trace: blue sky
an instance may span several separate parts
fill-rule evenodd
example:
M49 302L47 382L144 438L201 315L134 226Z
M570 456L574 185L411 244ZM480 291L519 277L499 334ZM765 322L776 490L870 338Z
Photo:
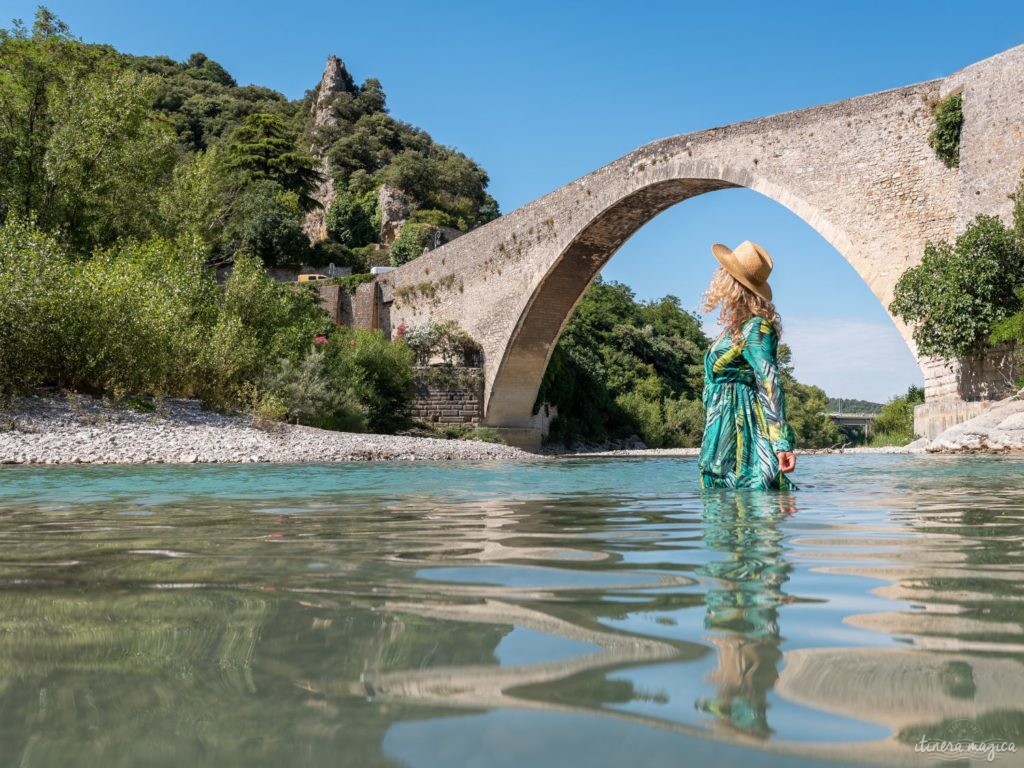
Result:
M165 54L180 60L199 50L223 64L242 83L260 83L296 98L316 84L328 53L340 55L357 81L374 76L382 81L392 114L422 128L477 160L491 174L491 191L506 213L656 138L813 105L938 77L1024 41L1024 3L905 0L846 2L532 2L289 2L114 2L110 0L52 0L47 4L82 38L134 53ZM606 278L629 283L642 299L673 293L693 311L715 266L708 245L752 239L764 245L776 259L772 282L799 378L838 396L885 400L922 381L920 372L882 307L841 256L807 225L780 206L748 190L728 190L686 201L651 222L628 242L603 272ZM3 0L0 19L31 18L37 3Z

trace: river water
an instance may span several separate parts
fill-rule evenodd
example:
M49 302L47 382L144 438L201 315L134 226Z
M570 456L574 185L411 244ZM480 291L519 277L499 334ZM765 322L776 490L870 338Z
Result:
M1021 752L995 752L994 765L1019 765L1024 745L1024 458L875 455L801 456L795 493L699 491L694 459L559 460L520 464L4 468L0 477L0 766L488 766L812 766L822 764L937 765L939 740L1020 743Z

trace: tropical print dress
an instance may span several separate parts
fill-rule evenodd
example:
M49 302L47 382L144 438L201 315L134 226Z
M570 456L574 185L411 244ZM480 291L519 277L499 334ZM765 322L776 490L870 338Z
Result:
M740 342L735 344L728 333L711 345L704 357L704 388L705 428L699 461L701 488L745 488L794 490L798 487L780 470L776 453L794 450L795 436L786 419L785 399L777 366L778 335L770 321L760 316L753 316L744 323Z

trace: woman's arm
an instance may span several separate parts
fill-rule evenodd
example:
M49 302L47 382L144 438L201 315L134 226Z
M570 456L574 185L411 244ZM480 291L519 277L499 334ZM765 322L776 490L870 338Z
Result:
M786 419L785 395L781 383L776 357L778 340L774 327L765 319L756 317L748 323L743 352L743 356L752 367L757 383L757 397L766 423L767 435L773 450L779 453L790 453L795 445L795 436Z

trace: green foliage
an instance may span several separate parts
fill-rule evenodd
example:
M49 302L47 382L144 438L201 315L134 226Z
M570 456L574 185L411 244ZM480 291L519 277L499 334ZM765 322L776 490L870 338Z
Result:
M979 215L951 247L948 243L928 244L922 263L904 272L897 283L889 310L914 327L913 334L920 353L948 358L972 355L983 348L997 324L1022 309L1024 300L1015 290L1024 280L1024 249L1012 230L995 217Z
M97 253L88 261L73 260L53 239L12 218L0 230L0 376L0 394L26 393L39 386L49 385L117 395L196 396L217 405L235 403L241 384L257 379L270 364L282 358L297 360L308 351L310 341L328 322L309 294L271 280L254 259L239 258L223 290L219 289L198 242L160 239L126 243Z
M916 438L913 428L913 412L916 405L924 403L924 390L916 386L910 386L905 395L895 397L884 405L872 425L872 433L870 444L876 446L905 445Z
M297 104L288 102L282 94L262 86L238 86L231 75L219 64L200 53L195 53L185 62L177 62L165 56L145 57L119 56L123 66L159 77L161 84L154 106L173 127L180 146L190 152L206 150L240 124L247 116L257 113L274 113L294 122Z
M831 413L842 412L848 414L869 414L878 413L884 404L859 399L830 397L827 401L827 410Z
M331 378L349 393L354 401L358 402L365 416L368 429L377 432L393 432L409 425L413 391L413 354L403 341L388 341L379 330L337 328L332 333L326 351Z
M366 424L366 413L351 387L336 380L330 369L326 352L322 350L315 350L297 362L288 358L283 358L267 380L266 387L284 408L287 418L292 422L321 428L350 431L364 431Z
M182 159L174 169L170 183L163 192L158 203L162 227L162 233L169 237L179 234L199 240L211 252L218 241L229 214L227 202L228 198L229 179L217 150L214 148Z
M385 96L377 80L369 79L358 87L348 77L343 90L332 97L331 109L337 125L311 128L313 144L326 153L338 188L358 194L370 178L375 189L385 183L398 188L415 198L421 208L437 210L449 215L453 226L465 230L498 217L498 205L485 190L488 182L487 174L471 159L453 149L435 143L427 133L387 115Z
M557 404L559 416L552 425L551 440L573 443L580 440L597 441L638 433L650 447L698 444L703 428L702 418L695 421L694 414L700 412L703 349L709 344L696 317L682 310L677 297L669 296L654 302L637 302L632 291L622 284L597 280L588 288L554 350L537 401Z
M828 398L824 390L817 386L802 384L795 379L791 362L791 351L787 344L780 344L778 354L779 369L786 400L786 412L787 420L794 431L797 445L804 448L819 448L830 447L843 443L843 437L838 427L828 415Z
M277 182L268 179L250 184L239 196L230 220L224 232L224 249L230 254L243 254L259 258L268 266L298 266L308 261L312 251L308 239L302 229L302 213L293 195L289 195Z
M60 289L69 284L72 265L54 239L13 218L0 228L0 398L29 391L51 379L57 367L69 317L64 311L64 298Z
M33 216L39 226L61 234L62 239L82 251L112 243L117 237L146 237L154 231L157 196L169 179L176 156L172 129L151 110L158 84L157 80L119 69L117 56L108 48L84 45L70 37L67 27L41 8L31 35L20 26L0 33L0 215Z
M358 286L365 283L373 281L375 278L373 274L355 274L343 277L335 278L331 278L326 281L321 281L320 285L325 284L341 286L344 291L351 294L355 293Z
M935 125L929 137L929 144L944 163L949 167L957 167L959 163L960 138L963 124L962 99L962 94L954 94L937 103L933 110Z
M393 266L400 266L420 256L431 241L433 234L438 231L433 225L409 221L403 225L391 247L391 262Z
M156 119L150 109L157 84L155 78L143 78L134 73L123 72L110 77L87 77L80 83L74 96L55 109L56 126L51 135L44 162L44 168L54 190L51 204L72 243L84 252L98 245L107 245L122 237L145 237L156 229L159 192L170 180L176 157L174 134L168 125Z
M409 220L411 222L431 225L435 227L443 227L458 228L462 222L455 216L447 212L434 209L421 208L413 212Z
M380 225L377 209L378 198L375 190L372 189L358 196L346 191L340 192L326 213L326 224L329 237L341 245L351 248L360 248L376 241Z
M270 180L296 195L300 207L304 212L320 206L311 196L312 190L320 179L319 172L314 169L315 161L311 156L299 150L296 137L282 117L269 113L257 113L247 116L240 126L233 130L226 142L226 149L228 166L240 174L243 179L248 182Z

